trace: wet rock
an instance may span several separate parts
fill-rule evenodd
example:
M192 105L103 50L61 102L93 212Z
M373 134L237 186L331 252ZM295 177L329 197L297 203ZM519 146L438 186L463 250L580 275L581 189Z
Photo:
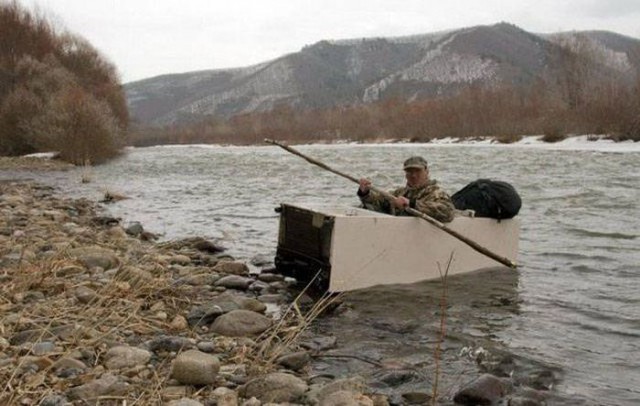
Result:
M279 304L284 303L286 302L286 298L284 295L280 294L266 294L258 296L258 300L264 303L270 303Z
M399 386L406 383L416 380L420 378L419 374L415 371L401 370L395 370L384 374L379 380L381 382L388 386L393 387Z
M325 351L331 349L337 348L337 340L335 337L327 336L319 336L311 339L312 340L301 342L301 347L314 351Z
M305 367L310 362L311 358L307 351L300 351L292 353L283 355L278 358L276 362L281 365L293 371L297 371Z
M176 352L185 350L190 349L194 347L193 341L189 339L184 337L174 336L161 336L145 342L145 347L154 352L166 351L167 352Z
M253 311L245 310L235 310L220 316L211 324L211 331L217 334L232 337L240 337L259 334L268 329L271 325L271 319Z
M113 370L132 367L146 364L152 356L150 352L140 348L125 346L117 346L108 350L105 356L105 365L108 369Z
M508 404L508 406L541 406L546 405L546 402L542 401L532 398L517 396L509 399Z
M204 405L200 402L187 398L181 398L183 399L175 400L171 401L167 403L167 406L202 406Z
M208 253L213 254L225 251L224 248L214 243L203 238L196 237L192 243L192 247L200 251Z
M341 379L333 381L325 385L312 388L306 395L306 402L312 404L319 404L323 402L332 394L336 392L344 391L356 393L363 393L366 387L364 377L356 376L351 378Z
M86 247L83 247L72 249L68 251L69 256L76 259L84 265L88 269L99 267L106 270L116 268L120 262L113 251L97 246L90 246Z
M557 379L553 371L547 370L539 371L534 373L529 376L528 383L532 388L540 390L548 390L552 388L557 381Z
M308 387L306 383L301 379L289 374L279 372L275 372L251 380L240 388L240 395L245 398L255 397L264 403L282 403L289 402L294 403L307 391Z
M426 405L431 404L431 400L432 398L431 394L424 392L408 392L401 395L404 402L409 405Z
M137 236L143 233L144 229L142 225L138 222L132 222L125 230L125 231L128 235Z
M256 299L252 298L239 298L237 302L239 304L241 309L253 311L259 313L264 313L267 308L265 304Z
M178 355L174 361L172 366L171 377L184 384L197 385L206 385L214 383L218 372L220 368L220 364L217 357L207 354L197 350L188 350Z
M338 406L336 405L345 406L373 406L373 402L372 399L360 393L353 392L349 391L341 390L342 391L337 391L330 394L320 401L319 406Z
M108 216L96 216L91 219L91 222L96 225L103 226L109 226L109 227L118 225L120 223L120 219Z
M208 305L199 306L195 308L191 309L187 316L187 321L190 326L196 326L207 325L211 323L225 312L219 305L213 304L206 304ZM234 306L236 309L240 307L234 303Z
M101 378L79 386L72 388L67 391L67 395L70 400L76 400L89 403L93 403L101 397L108 396L116 396L125 394L128 389L128 385L117 377L110 374L104 374Z
M248 288L249 291L256 292L260 292L264 290L269 288L269 286L266 282L260 281L253 281Z
M241 262L221 261L213 268L213 271L223 274L231 274L236 275L245 276L249 274L249 269L247 265Z
M498 378L489 374L484 374L467 384L453 396L456 403L468 405L489 405L497 401L504 396L506 391L502 381Z
M239 275L230 275L222 277L215 282L215 286L221 286L230 289L234 289L245 290L253 283L253 279L244 277Z

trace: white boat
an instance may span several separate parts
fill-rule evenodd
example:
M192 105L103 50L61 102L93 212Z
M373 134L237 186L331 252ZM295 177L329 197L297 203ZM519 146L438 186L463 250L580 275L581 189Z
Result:
M447 275L461 274L483 269L501 267L506 268L503 264L480 253L455 237L422 219L414 217L394 216L358 208L349 208L329 206L282 204L280 208L280 220L278 244L275 264L278 272L294 277L302 284L312 283L313 287L334 292L355 290L377 285L404 284L440 278L452 257ZM505 220L457 216L446 226L496 254L515 262L518 251L520 225L517 218Z

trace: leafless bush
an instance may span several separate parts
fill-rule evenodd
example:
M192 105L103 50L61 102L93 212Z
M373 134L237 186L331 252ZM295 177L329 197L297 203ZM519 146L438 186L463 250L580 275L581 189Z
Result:
M114 68L86 40L68 33L59 34L43 16L34 15L23 9L16 2L0 3L0 155L18 155L41 151L60 151L60 157L80 165L88 160L94 163L99 163L117 154L117 150L123 145L123 136L128 124L128 113L125 99Z

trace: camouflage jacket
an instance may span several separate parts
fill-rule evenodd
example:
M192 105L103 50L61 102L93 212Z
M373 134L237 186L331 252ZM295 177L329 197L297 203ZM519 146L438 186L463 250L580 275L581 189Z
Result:
M410 200L410 207L426 214L441 222L449 222L453 220L455 208L448 194L439 186L435 180L430 180L425 186L413 188L405 186L389 192L396 197L403 196ZM363 194L358 189L358 194L365 208L376 211L386 213L397 215L409 215L403 210L397 209L387 200L380 194L373 191Z

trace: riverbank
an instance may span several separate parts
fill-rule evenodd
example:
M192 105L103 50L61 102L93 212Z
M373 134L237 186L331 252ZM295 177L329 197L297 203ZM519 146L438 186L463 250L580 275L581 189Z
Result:
M2 404L121 404L126 401L143 404L236 405L256 406L267 403L388 405L430 403L431 390L391 395L393 383L407 372L397 365L378 365L390 387L383 391L363 376L329 376L311 373L313 360L339 345L329 337L313 336L307 326L318 314L318 307L297 299L294 313L288 311L295 294L289 281L267 269L250 274L248 265L225 255L223 248L199 237L157 244L139 223L124 228L119 220L106 215L99 205L88 200L57 197L54 188L36 183L7 181L0 184L0 246L2 310L0 349L0 380L6 383L0 392ZM480 399L495 401L511 399L511 404L545 404L554 375L543 375L528 388L509 377L510 371L502 367L482 376L483 367L466 375L454 396L462 404L472 404ZM325 307L331 301L326 299L315 303Z

